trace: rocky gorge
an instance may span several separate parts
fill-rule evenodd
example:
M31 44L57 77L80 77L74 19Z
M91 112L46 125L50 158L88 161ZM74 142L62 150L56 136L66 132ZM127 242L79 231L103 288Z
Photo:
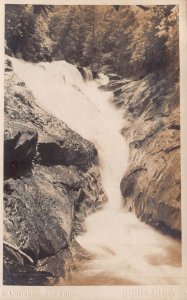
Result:
M69 128L66 124L47 112L38 105L33 95L24 82L15 73L10 59L7 57L5 68L5 103L4 174L5 178L4 187L4 284L46 285L55 284L57 278L61 278L61 284L68 284L71 280L71 273L78 268L80 261L89 259L89 254L75 240L75 236L85 231L85 219L94 212L100 209L107 200L102 184L100 171L98 166L99 162L96 146ZM162 232L178 238L181 238L180 179L180 129L179 106L179 85L176 79L171 76L166 79L162 74L150 74L140 79L125 79L115 74L109 74L109 84L100 87L100 89L113 92L110 102L118 109L123 112L123 125L121 132L129 146L129 158L128 167L119 183L125 209L134 212L141 221L147 223Z

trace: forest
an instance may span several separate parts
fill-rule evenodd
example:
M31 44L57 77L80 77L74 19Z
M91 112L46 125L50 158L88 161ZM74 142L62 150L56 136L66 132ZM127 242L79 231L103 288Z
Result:
M16 57L33 62L59 60L65 60L73 64L89 67L93 70L106 72L114 72L120 75L129 77L140 78L146 74L154 71L158 73L164 69L178 77L178 20L178 7L173 5L161 5L144 7L134 6L117 6L113 5L100 6L88 5L84 6L78 5L69 6L35 5L6 5L5 12L6 16L5 19L5 39L8 47Z

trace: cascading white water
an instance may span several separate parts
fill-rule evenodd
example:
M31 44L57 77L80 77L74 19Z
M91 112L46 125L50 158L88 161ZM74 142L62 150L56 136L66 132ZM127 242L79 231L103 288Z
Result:
M114 107L108 102L113 93L99 91L97 82L91 81L84 81L76 67L64 61L34 64L22 62L16 59L12 59L14 69L17 74L26 84L33 93L39 105L65 122L70 127L81 135L95 144L99 154L99 160L102 178L102 182L108 198L108 203L103 209L87 217L86 223L87 231L84 235L77 237L78 243L95 256L94 259L84 264L84 268L73 277L73 284L161 284L176 284L180 282L180 243L172 238L163 235L147 225L139 221L133 213L125 212L122 206L122 202L120 190L120 181L127 167L128 157L128 146L120 132L123 123L122 112ZM107 78L101 74L101 80L106 82Z
M83 70L84 70L85 78L86 81L90 81L93 80L93 76L92 71L84 67Z

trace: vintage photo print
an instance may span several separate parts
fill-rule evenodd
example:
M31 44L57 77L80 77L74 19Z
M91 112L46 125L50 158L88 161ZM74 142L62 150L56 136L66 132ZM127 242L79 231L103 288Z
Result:
M184 181L186 177L184 152L186 148L185 130L185 86L186 58L185 27L187 18L185 1L51 1L3 1L1 6L2 24L2 116L2 210L2 281L0 299L26 298L95 299L181 299L187 298L185 249L186 245L186 205L184 201L186 194Z

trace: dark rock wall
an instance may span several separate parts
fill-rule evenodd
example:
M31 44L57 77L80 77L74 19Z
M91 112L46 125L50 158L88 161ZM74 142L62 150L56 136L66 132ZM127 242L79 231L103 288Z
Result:
M5 71L5 106L4 171L4 277L4 284L52 284L55 277L63 277L65 283L69 279L73 262L71 250L71 244L76 234L84 231L84 222L85 216L100 208L106 200L101 184L100 173L94 162L97 161L97 152L95 146L70 129L62 122L40 108L36 103L32 94L21 80L14 73L11 66L11 62L7 59ZM30 257L30 262L17 250L17 248Z
M129 144L130 149L130 153L128 169L125 174L121 182L121 191L124 197L124 204L131 210L133 210L140 219L167 233L177 237L181 236L181 192L180 169L180 121L179 98L179 83L171 76L150 74L140 80L136 81L125 80L111 81L109 88L114 91L113 103L124 111L124 125L122 132Z

